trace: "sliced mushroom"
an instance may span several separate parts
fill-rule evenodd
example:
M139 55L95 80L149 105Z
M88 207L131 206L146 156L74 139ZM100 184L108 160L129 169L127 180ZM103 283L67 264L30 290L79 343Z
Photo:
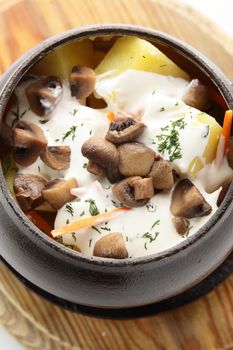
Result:
M174 189L172 196L171 205L171 213L175 216L189 218L198 217L202 216L209 215L213 208L207 203L202 195L199 191L190 180L186 179L181 179L177 184Z
M190 223L189 220L183 217L173 217L172 220L172 222L178 234L182 235L182 236L187 233L187 232L189 228Z
M170 162L163 160L156 160L153 164L153 165L150 172L149 171L148 177L151 177L153 180L153 185L155 190L170 190L173 186L174 182L173 171Z
M100 239L95 243L93 254L95 256L106 258L121 259L129 258L128 257L128 253L126 249L124 239L122 234L120 233L111 233L106 235Z
M119 155L119 167L120 173L126 177L133 176L145 176L148 174L155 159L155 153L152 149L148 147L143 144L136 142L128 143L123 144L118 147Z
M147 199L153 197L154 195L154 191L152 178L145 178L143 179L136 180L133 182L134 192L134 196L135 200Z
M119 170L118 166L111 166L106 169L106 175L108 179L111 183L115 183L123 179L123 177Z
M94 136L87 140L82 146L81 153L82 151L83 156L89 159L90 160L92 160L100 166L106 169L112 166L114 167L118 165L119 161L119 158L118 151L115 145L114 145L108 141L99 137Z
M74 66L72 70L70 77L70 81L71 95L77 98L78 99L82 99L86 98L93 92L95 85L96 78L94 70L88 67L84 66Z
M24 212L27 212L35 208L41 204L44 200L42 195L42 191L44 188L47 182L45 179L40 176L29 174L20 174L18 175L17 175L14 181L13 186L17 201L18 201L19 205Z
M61 97L62 91L62 83L59 78L54 76L43 78L36 81L27 86L25 91L30 107L33 112L39 116L45 116L49 114L53 110L55 106L58 102Z
M65 170L69 168L70 166L70 160L71 150L69 146L47 146L40 155L40 157L44 163L54 170Z
M227 156L229 165L233 170L233 137L230 138L228 153Z
M122 144L122 143L134 141L136 139L140 136L141 136L144 130L145 126L146 125L141 122L137 122L131 118L127 118L126 120L115 122L111 122L109 128L109 129L105 137L107 140L115 144Z
M135 199L134 188L134 183L137 181L141 180L141 177L137 176L133 176L135 177L130 177L119 182L112 187L112 191L115 197L126 207L140 207L145 205L149 200L149 198L143 199Z
M187 87L182 99L184 103L190 106L198 109L202 111L206 111L211 105L211 101L209 95L207 87L197 79L193 79Z
M47 141L41 128L32 123L28 122L24 120L20 120L13 129L13 144L15 148L14 154L14 158L17 163L22 166L28 166L34 163L41 152L45 149L47 145Z
M67 180L61 179L56 179L48 182L42 192L44 198L53 208L58 209L68 202L69 202L75 198L76 197L72 195L70 191L73 188L78 187L78 184L75 178L71 178Z
M92 160L89 160L88 164L87 165L87 171L88 171L93 174L97 176L103 176L104 172L104 169Z

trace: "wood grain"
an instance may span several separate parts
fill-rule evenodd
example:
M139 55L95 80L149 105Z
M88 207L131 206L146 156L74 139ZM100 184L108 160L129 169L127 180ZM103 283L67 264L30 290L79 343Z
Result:
M167 312L151 317L125 321L97 319L72 313L62 309L46 301L27 289L1 263L0 268L0 321L27 349L46 350L80 349L89 350L128 349L157 350L228 350L233 349L233 275L212 292L198 301L173 311ZM166 1L160 0L14 0L0 1L0 72L4 71L18 56L42 40L59 32L82 25L94 23L133 23L156 28L180 38L198 49L220 66L227 75L233 80L233 41L219 30L215 25L202 17L193 10L173 0Z

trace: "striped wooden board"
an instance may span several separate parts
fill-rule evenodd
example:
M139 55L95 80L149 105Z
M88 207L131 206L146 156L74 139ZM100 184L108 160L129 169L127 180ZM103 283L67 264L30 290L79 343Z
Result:
M82 349L86 350L119 349L162 349L177 350L181 349L228 350L233 349L233 275L212 292L199 300L174 311L169 311L152 317L133 320L105 320L76 314L62 309L44 300L21 284L16 278L4 265L0 263L0 322L28 349L45 350ZM0 72L4 71L18 56L42 40L59 32L82 25L94 23L133 23L156 28L180 38L198 49L220 66L225 73L233 80L233 40L228 37L207 20L177 0L42 0L0 0Z

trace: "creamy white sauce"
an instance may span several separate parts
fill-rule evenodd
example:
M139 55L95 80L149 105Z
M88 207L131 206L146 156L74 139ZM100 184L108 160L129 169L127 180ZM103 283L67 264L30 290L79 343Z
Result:
M181 173L186 174L193 158L199 157L204 161L202 156L208 141L208 135L204 137L207 125L197 122L196 118L201 112L184 104L181 100L184 91L189 82L182 79L163 76L153 73L130 70L117 77L103 80L103 76L98 77L95 91L97 95L105 99L109 106L104 110L96 110L80 105L76 99L71 97L68 84L64 81L62 97L58 104L47 118L48 122L44 124L39 123L44 118L40 118L31 111L24 93L25 84L18 87L16 93L18 97L21 112L28 110L22 118L34 123L42 128L48 141L48 145L69 145L71 149L71 165L67 171L53 171L39 159L31 166L18 169L22 173L31 173L43 176L49 180L61 177L67 178L75 177L80 187L78 198L70 203L72 210L68 210L66 204L58 211L55 223L55 229L70 222L90 216L88 199L93 199L100 213L115 208L118 204L111 191L111 186L106 179L97 179L101 182L95 182L97 178L89 173L84 167L88 160L82 156L81 151L82 144L91 136L97 135L104 137L109 125L106 115L107 111L116 111L136 113L140 110L142 114L142 120L147 126L143 134L138 140L158 152L159 143L156 136L169 131L173 123L182 118L185 125L183 129L179 129L179 137L181 157L173 162L173 166ZM101 237L112 232L121 232L124 237L129 256L133 258L160 252L181 242L187 238L178 235L171 221L170 205L172 192L155 194L146 207L136 208L121 214L113 220L105 224L63 236L63 243L78 246L85 255L92 255L95 242ZM227 177L232 177L232 170L224 163L219 173L223 173L214 189L214 193L207 193L207 185L209 176L215 173L216 169L212 165L204 167L197 179L191 179L213 209L212 214L217 209L216 204L222 182ZM193 235L212 215L190 219L190 225L189 236ZM77 127L75 133L64 139L65 135L73 126ZM166 151L162 156L169 160L169 155ZM14 117L9 115L8 120L10 125ZM169 128L163 132L160 128Z

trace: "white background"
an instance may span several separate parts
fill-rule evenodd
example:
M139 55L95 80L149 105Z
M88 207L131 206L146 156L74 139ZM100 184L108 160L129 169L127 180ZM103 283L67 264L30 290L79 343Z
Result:
M233 37L233 22L232 18L233 12L233 0L223 0L219 1L211 0L179 0L191 5L207 16L218 24L222 29ZM18 344L14 338L6 332L4 328L0 326L0 350L25 350L22 346ZM168 1L170 0L163 0Z

